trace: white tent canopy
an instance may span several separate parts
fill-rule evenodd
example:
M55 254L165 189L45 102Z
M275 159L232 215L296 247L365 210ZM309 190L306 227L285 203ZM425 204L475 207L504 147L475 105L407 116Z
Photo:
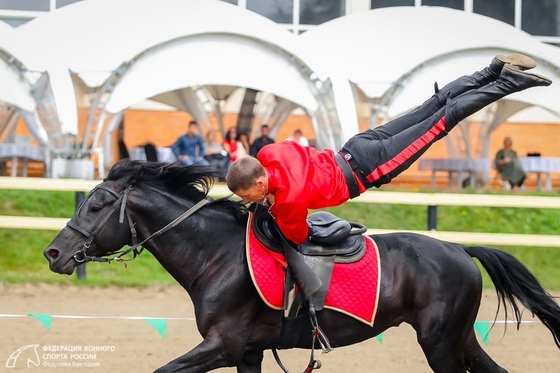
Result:
M31 69L48 70L57 65L59 71L66 69L75 74L88 86L96 89L109 80L122 63L126 66L113 90L106 95L105 109L116 114L139 102L167 92L187 87L207 85L244 87L271 93L304 108L313 117L320 108L316 94L309 79L312 69L301 60L295 36L277 24L255 13L220 1L198 0L121 0L117 2L110 0L99 0L75 3L40 17L17 29L20 43L32 43L37 46L26 55ZM60 80L54 85L58 90L53 92L62 105L58 109L64 112L72 107L75 111L76 102L65 95L74 88L70 80ZM77 122L73 128L65 127L68 132L77 131ZM87 93L80 89L73 94ZM79 102L86 101L78 97Z
M177 39L146 51L142 56L129 70L120 82L107 106L108 111L118 112L138 102L155 95L189 86L210 85L240 86L268 92L291 101L311 111L317 110L317 102L297 67L292 64L280 50L259 40L238 35L201 34ZM233 58L224 58L229 55Z
M41 16L18 28L18 38L23 41L33 41L37 47L29 50L30 68L39 70L49 61L65 64L71 71L81 74L99 74L108 77L110 73L124 61L130 60L148 49L184 36L213 33L220 34L237 34L262 40L292 53L295 46L292 41L293 35L275 23L257 14L221 1L195 0L97 0L78 2ZM87 80L89 86L99 86L104 79ZM191 56L194 59L204 58L203 54ZM244 56L232 56L222 55L224 59Z
M24 80L16 66L7 62L9 58L19 60L22 58L17 54L21 48L13 43L15 30L10 25L0 21L0 101L20 108L32 112L35 108L35 102L30 92L29 84Z
M30 92L30 88L26 81L23 80L18 72L4 60L0 58L0 101L28 111L34 111L36 104Z
M340 69L350 82L357 85L371 99L384 97L396 82L403 84L389 103L388 116L394 117L416 106L433 94L433 84L437 81L441 86L459 76L469 74L488 65L495 54L519 52L533 57L539 66L533 71L549 76L556 81L559 77L560 49L541 43L524 32L491 18L471 13L438 7L390 7L358 13L336 19L310 30L301 36L302 47L307 51L306 61L329 76L341 74ZM512 95L511 99L540 106L552 111L558 111L557 99L560 93L560 84L554 84L545 90L534 89ZM346 126L345 120L341 117L341 123Z

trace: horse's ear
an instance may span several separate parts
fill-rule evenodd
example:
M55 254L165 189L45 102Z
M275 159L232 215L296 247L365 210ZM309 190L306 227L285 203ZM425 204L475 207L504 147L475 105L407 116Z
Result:
M124 188L134 184L137 180L138 179L138 175L135 171L135 173L131 173L120 178L117 182L118 185Z

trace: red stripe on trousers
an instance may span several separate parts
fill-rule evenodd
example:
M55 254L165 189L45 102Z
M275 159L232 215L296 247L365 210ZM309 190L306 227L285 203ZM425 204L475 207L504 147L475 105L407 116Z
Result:
M443 117L423 135L412 143L393 158L377 168L365 178L372 183L378 180L383 176L391 172L401 165L428 144L437 136L445 130L445 117Z

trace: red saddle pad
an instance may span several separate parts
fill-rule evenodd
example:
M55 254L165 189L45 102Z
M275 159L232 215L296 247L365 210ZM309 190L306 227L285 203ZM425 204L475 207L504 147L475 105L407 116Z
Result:
M366 245L366 252L362 259L354 263L335 263L331 283L325 301L325 308L334 310L345 314L367 324L372 327L378 305L380 284L379 280L381 271L378 248L376 244L370 237L362 236ZM252 228L252 213L248 220L246 236L246 250L249 269L253 282L261 298L269 307L279 310L283 309L284 284L287 265L284 255L273 251L265 247L256 237Z

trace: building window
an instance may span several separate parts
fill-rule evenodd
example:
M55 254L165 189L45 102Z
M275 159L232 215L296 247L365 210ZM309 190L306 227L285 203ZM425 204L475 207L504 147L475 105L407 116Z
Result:
M346 0L270 0L266 1L258 0L246 0L246 8L282 25L295 34L300 34L305 31L314 26L345 15L346 11Z
M511 25L515 25L515 0L473 0L473 12L479 14L487 16L501 21L507 23Z
M524 0L522 3L522 16L521 29L531 34L541 36L560 36L559 28L560 26L560 21L559 6L557 0Z
M24 0L26 1L18 0L0 0L0 9L13 10L38 11L49 11L50 7L49 0Z
M460 10L464 10L464 0L422 0L422 5L431 6L437 6L450 8Z
M345 0L300 0L300 24L317 25L345 15Z
M278 23L293 23L293 0L274 0L270 1L254 0L247 0L247 9L253 11Z
M415 4L415 0L371 0L371 9L375 9L388 7L399 6L414 6Z

